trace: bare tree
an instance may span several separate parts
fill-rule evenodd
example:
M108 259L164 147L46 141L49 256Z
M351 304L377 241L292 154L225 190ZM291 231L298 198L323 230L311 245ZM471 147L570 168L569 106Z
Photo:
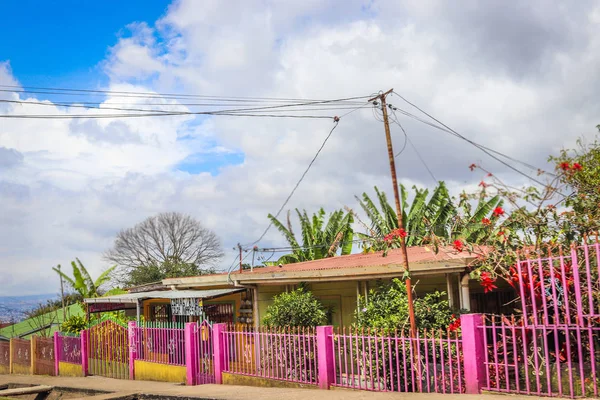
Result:
M116 279L125 284L140 284L139 278L131 279L132 272L136 272L135 276L145 275L142 271L147 270L149 276L161 278L154 272L166 265L183 265L189 268L180 269L189 273L191 265L201 273L203 269L210 268L221 258L223 254L220 240L214 232L209 229L203 227L199 221L187 215L173 212L169 212L150 217L131 228L123 230L117 235L113 248L105 253L105 258L112 263L117 264L120 272Z

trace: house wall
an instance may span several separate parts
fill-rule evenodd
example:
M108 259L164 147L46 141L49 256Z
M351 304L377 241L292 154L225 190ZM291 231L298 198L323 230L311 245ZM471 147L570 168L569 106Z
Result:
M360 282L359 288L361 296L364 296L365 283L368 290L376 288L381 283L389 282L390 278L386 280L381 280L359 281L355 280L347 281L317 282L307 283L307 287L315 296L327 306L333 306L332 324L335 326L351 326L354 322L354 315L357 308L357 284ZM436 276L417 277L413 278L412 282L413 286L417 293L417 296L422 296L428 293L436 291L447 291L446 275L434 275ZM286 291L286 286L287 285L260 285L258 291L258 306L261 325L269 305L272 304L273 297ZM293 290L298 285L288 285L287 290Z

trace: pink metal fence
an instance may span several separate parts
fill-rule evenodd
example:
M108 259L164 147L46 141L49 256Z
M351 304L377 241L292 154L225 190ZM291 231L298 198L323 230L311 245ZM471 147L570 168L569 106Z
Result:
M587 396L598 396L598 382L600 367L600 244L594 243L575 247L565 252L553 252L544 257L530 257L519 261L511 270L514 288L520 293L522 314L518 317L491 316L486 318L484 325L484 340L488 350L486 360L487 377L484 388L495 391L554 396L580 397Z
M420 332L414 339L399 332L386 333L373 330L343 329L332 336L334 353L335 373L334 386L375 391L459 393L464 392L464 384L462 350L462 340L453 332Z
M80 336L68 336L64 334L57 335L58 343L57 350L58 348L58 354L55 355L60 362L65 362L75 364L81 364L82 362L81 340Z
M146 323L145 326L137 326L133 328L135 337L136 357L139 360L171 365L186 366L184 330L179 324L156 323Z
M273 328L263 327L256 331L245 327L229 326L227 330L223 332L226 355L225 371L233 373L307 384L314 384L318 383L316 330L312 328Z

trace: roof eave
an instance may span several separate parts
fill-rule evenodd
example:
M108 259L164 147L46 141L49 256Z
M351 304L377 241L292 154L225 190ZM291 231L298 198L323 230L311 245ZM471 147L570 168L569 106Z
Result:
M238 284L243 285L268 282L268 284L287 283L302 281L330 281L359 280L389 278L400 276L404 273L404 266L396 264L395 265L331 269L300 271L287 271L283 269L276 272L256 274L246 274L242 273L232 274L231 279ZM439 263L427 263L415 264L411 266L411 273L413 276L436 275L455 272L460 272L464 271L466 264L464 260L449 260Z

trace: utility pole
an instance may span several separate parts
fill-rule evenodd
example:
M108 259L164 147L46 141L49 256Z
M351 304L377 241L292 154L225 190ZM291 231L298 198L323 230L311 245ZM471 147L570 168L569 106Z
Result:
M61 269L61 265L59 264L57 267L57 268L59 272L60 281L61 293L61 298L63 317L63 321L66 321L66 317L65 300L64 296L63 279L61 272L60 274Z
M237 246L239 250L239 272L241 273L243 272L242 255L242 248L240 244L238 242Z
M386 92L379 95L369 100L369 102L379 99L381 103L388 153L394 193L395 203L399 228L404 229L402 209L400 199L396 171L395 160L392 143L390 131L386 100L386 96L394 90L391 89ZM408 300L410 327L412 337L416 337L417 332L414 312L414 308L412 292L412 288L405 237L400 236L401 249L403 257L405 271L407 278L405 281Z

